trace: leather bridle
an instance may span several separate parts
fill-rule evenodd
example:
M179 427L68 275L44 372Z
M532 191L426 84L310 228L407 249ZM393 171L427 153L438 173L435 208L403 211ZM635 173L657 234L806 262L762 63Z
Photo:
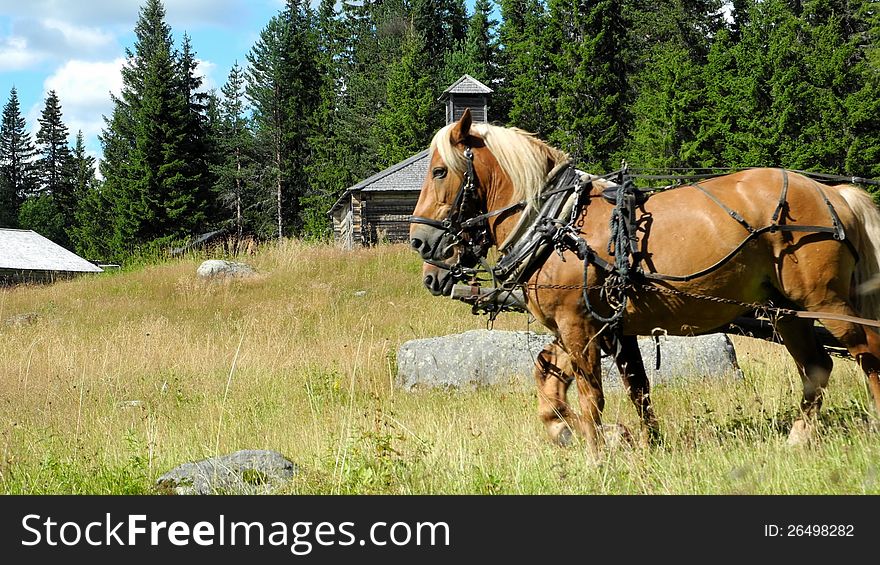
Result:
M441 220L414 215L410 217L410 223L427 225L443 232L441 238L435 246L435 250L457 245L459 251L456 263L451 264L434 257L424 258L426 263L450 271L453 277L459 280L469 278L474 272L473 268L484 258L492 242L485 224L488 217L495 214L479 214L469 218L471 214L482 212L483 206L477 196L477 178L474 167L474 155L471 147L466 147L464 153L466 168L459 190L445 219Z

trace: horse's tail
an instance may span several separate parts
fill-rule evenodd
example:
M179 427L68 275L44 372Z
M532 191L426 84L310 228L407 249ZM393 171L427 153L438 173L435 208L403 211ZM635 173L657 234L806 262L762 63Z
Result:
M862 316L880 321L880 212L869 193L853 185L842 185L836 187L851 209L857 221L858 235L856 248L860 257L854 274L854 279L856 307Z

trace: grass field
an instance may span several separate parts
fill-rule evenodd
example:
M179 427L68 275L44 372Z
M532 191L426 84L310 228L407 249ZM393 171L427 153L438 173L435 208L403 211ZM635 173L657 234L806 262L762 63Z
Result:
M654 398L666 442L660 447L610 450L599 467L588 462L583 445L560 449L549 443L537 418L533 389L402 392L393 388L396 349L406 340L485 327L485 319L472 316L467 306L431 296L421 287L419 259L403 245L347 252L324 245L289 242L244 259L261 271L256 279L209 284L195 279L195 269L204 257L192 257L129 271L53 284L0 290L0 493L149 493L157 476L180 463L246 448L279 450L303 469L286 489L291 493L707 493L880 493L880 437L867 431L869 397L862 377L851 362L838 361L829 386L819 440L807 449L788 449L784 442L802 392L793 364L782 347L742 338L735 341L745 379L655 387ZM623 392L610 391L604 420L638 428L635 412ZM527 316L507 314L497 320L498 329L527 329ZM24 324L3 324L6 319L32 313Z

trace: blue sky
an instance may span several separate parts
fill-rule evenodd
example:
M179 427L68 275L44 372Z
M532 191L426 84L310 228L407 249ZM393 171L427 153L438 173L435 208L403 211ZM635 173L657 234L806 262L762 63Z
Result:
M89 152L96 156L100 153L99 134L103 125L102 115L109 115L112 110L109 93L118 93L121 86L119 70L124 60L125 49L134 44L133 30L142 0L0 0L0 105L6 105L11 87L16 87L28 128L34 133L48 91L54 89L60 98L64 120L74 137L78 129L83 129ZM167 21L172 28L177 45L184 31L190 34L207 88L220 88L235 60L245 64L245 56L270 18L282 8L284 0L164 0Z

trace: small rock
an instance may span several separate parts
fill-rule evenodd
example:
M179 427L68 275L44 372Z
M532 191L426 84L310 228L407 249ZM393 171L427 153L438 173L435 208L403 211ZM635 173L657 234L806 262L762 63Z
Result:
M38 322L41 316L35 312L30 312L26 313L18 314L6 319L4 323L6 327L23 327L32 325Z
M197 275L201 278L205 279L224 278L244 278L252 276L256 274L253 268L246 264L222 260L206 260L201 264L197 270Z
M242 450L230 454L211 458L202 461L186 463L164 474L157 479L155 488L162 493L182 495L229 494L270 494L276 491L294 476L299 470L295 464L277 452L266 450Z
M353 295L357 297L362 297L366 295L368 293L364 290L354 291Z
M129 400L127 401L123 401L118 403L118 407L142 407L146 404L141 400Z

